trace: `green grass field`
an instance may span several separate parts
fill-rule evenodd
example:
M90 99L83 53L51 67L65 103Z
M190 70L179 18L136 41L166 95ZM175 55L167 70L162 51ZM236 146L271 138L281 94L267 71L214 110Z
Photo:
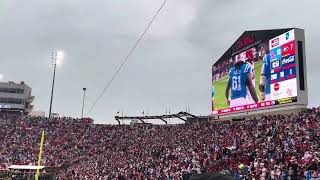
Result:
M215 94L214 95L214 106L215 110L220 109L228 108L227 102L225 96L225 92L227 81L229 77L230 76L227 76L215 82L214 83ZM262 65L262 61L260 61L255 63L255 80L256 80L255 84L256 91L259 99L261 99L260 97L259 84L261 71Z

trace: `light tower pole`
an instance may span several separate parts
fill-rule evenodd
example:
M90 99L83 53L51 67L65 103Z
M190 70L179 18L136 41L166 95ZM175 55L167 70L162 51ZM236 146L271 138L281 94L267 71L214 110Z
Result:
M83 88L83 99L82 106L81 119L83 118L84 105L85 101L85 93L87 88Z
M53 95L55 82L56 68L57 64L59 64L63 59L63 51L58 51L54 50L53 52L52 50L51 57L53 68L53 77L51 91L50 105L49 112L49 120L51 117L52 107Z

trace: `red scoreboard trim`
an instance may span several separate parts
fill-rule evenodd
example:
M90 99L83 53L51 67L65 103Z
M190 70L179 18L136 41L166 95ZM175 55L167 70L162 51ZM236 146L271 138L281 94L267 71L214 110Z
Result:
M288 76L288 80L291 79L296 78L295 74L292 74Z
M260 102L252 104L251 104L240 106L230 108L220 109L216 111L217 113L215 114L222 114L236 112L247 110L259 109L258 108L273 106L272 105L272 101L263 101L265 102Z
M292 68L296 67L296 66L295 62L294 64L287 65L282 67L281 70L291 69Z

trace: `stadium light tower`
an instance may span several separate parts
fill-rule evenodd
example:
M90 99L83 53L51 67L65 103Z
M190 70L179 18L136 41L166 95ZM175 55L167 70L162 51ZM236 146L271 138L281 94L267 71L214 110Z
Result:
M55 82L56 66L60 64L63 60L64 56L64 52L62 51L58 51L54 50L53 52L52 50L51 56L52 64L54 69L53 74L52 86L51 91L50 105L49 112L49 119L51 118L52 102L53 98L54 86Z
M83 118L83 114L85 99L85 93L87 89L88 88L83 88L83 99L82 106L81 119Z

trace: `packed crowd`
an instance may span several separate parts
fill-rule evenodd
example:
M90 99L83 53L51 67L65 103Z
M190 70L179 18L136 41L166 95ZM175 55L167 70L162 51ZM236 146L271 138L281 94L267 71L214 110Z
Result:
M41 127L47 129L48 133L44 150L44 164L58 166L63 162L68 164L67 168L59 172L61 179L175 179L187 179L193 174L219 172L230 175L237 179L316 179L320 177L320 108L313 108L296 115L282 115L265 117L249 121L233 122L228 121L212 123L169 125L101 125L85 123L80 120L54 119L50 121L46 120L42 121L25 117L14 117L7 115L0 117L0 124L6 128L0 130L0 139L5 142L0 145L0 165L2 166L19 163L31 163L36 161L38 148L32 148L31 144L38 144Z
M78 119L64 118L56 118L49 120L46 118L32 117L14 113L1 113L0 116L0 169L5 169L10 165L36 165L39 152L39 147L41 136L41 130L45 129L45 142L44 146L47 147L43 153L42 164L46 166L60 166L64 161L65 157L68 157L71 152L72 154L73 147L77 144L77 140L84 134L85 130L89 123Z
M261 119L243 122L223 122L211 124L203 124L160 126L151 125L143 126L116 126L92 125L89 131L77 147L77 152L73 157L79 157L64 176L77 177L85 177L89 179L96 177L107 179L121 176L125 179L177 179L181 178L185 179L193 173L216 172L222 172L234 176L236 180L242 178L253 179L277 179L289 177L293 179L301 179L305 177L318 177L320 172L319 162L320 154L319 142L320 138L320 108L302 113L298 116L275 116L265 117Z

